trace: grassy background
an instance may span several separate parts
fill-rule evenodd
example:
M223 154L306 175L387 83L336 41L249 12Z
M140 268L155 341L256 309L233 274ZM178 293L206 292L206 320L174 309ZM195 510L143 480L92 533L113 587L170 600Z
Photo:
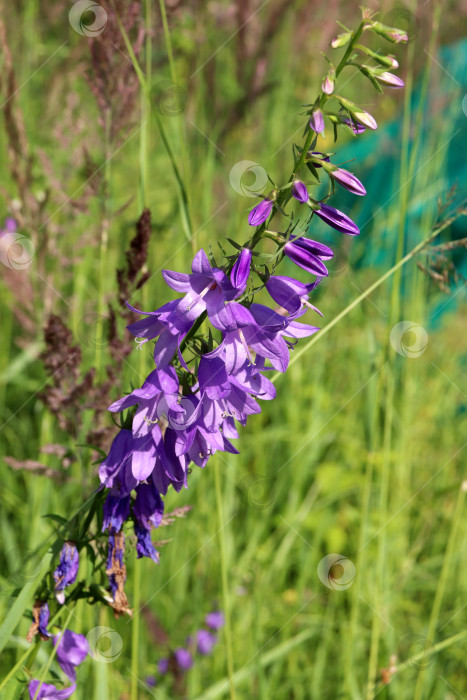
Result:
M135 578L134 553L129 546L127 594L135 607L139 597L169 634L172 647L183 644L213 606L223 606L221 554L227 571L237 698L312 699L341 698L456 699L466 695L464 621L466 533L462 489L466 416L463 383L465 309L446 314L435 329L430 323L430 310L441 298L412 261L401 276L392 277L277 379L278 397L242 431L239 456L217 455L204 472L194 467L187 492L167 495L167 510L189 503L194 509L162 534L174 540L162 548L160 567L141 560ZM247 238L246 213L254 200L240 196L229 184L230 168L241 159L257 161L279 182L289 173L291 140L302 136L301 104L311 102L325 68L319 53L336 31L335 20L358 22L357 10L336 2L325 8L306 2L250 6L247 18L259 11L239 33L241 4L169 6L168 19L174 60L171 66L159 8L150 4L144 22L151 31L151 49L140 59L154 89L148 105L139 96L119 140L111 142L85 75L93 75L87 39L73 31L68 22L68 4L29 2L7 9L5 18L19 87L15 105L23 110L34 176L32 195L39 201L49 189L43 230L22 232L35 240L37 255L30 268L0 282L2 306L0 454L61 469L55 456L40 454L42 445L63 443L76 456L61 483L3 465L0 520L2 551L0 615L3 620L14 604L23 558L55 532L47 513L70 517L97 485L91 450L60 430L37 396L48 380L40 360L43 322L50 311L62 315L82 348L84 370L93 367L102 380L108 351L102 340L107 301L116 297L115 270L121 265L144 201L152 212L153 230L147 267L154 277L131 301L139 308L155 308L169 297L158 272L164 267L185 271L193 251L229 236L241 242ZM404 127L395 146L402 162L390 203L383 192L356 245L374 246L388 221L395 221L393 255L380 269L354 265L353 243L336 232L332 239L339 261L315 298L325 315L323 326L390 267L404 247L409 199L445 167L447 147L420 172L433 150L433 143L419 145L417 115L409 112L412 80L436 79L422 48L455 36L456 14L447 3L442 9L410 7L416 39L406 47L395 47L408 87L405 94L391 92L378 100L360 78L350 80L344 93L371 110L380 122L400 114ZM122 652L112 665L88 660L78 671L77 698L129 699L133 677L133 698L173 698L168 679L152 690L144 684L165 649L155 645L147 615L137 616L139 627L125 619L115 620L108 610L80 603L69 627L85 634L98 624L111 627L122 637ZM187 698L228 697L226 640L222 637L212 657L200 660L187 676ZM428 329L428 345L423 355L412 359L395 353L388 340L392 326L405 318ZM347 573L355 570L354 582L343 590L332 590L321 583L317 569L322 558L335 551L348 558ZM51 651L42 643L0 693L6 700L26 696L24 680L39 675ZM24 613L7 644L0 665L4 677L24 654L33 590L24 599ZM113 399L143 378L151 366L150 348L132 352L113 391ZM159 114L187 189L191 231L184 230L174 176L156 123ZM7 137L2 130L0 163L5 215L19 197L7 157ZM90 184L83 147L103 178L81 208L72 208L66 198L82 202ZM176 94L175 117L161 104L161 80L174 80L183 87ZM417 241L429 234L436 214L435 196L417 220ZM400 671L387 686L379 684L394 654ZM265 91L257 97L247 89L252 76ZM391 4L375 4L383 16L395 12ZM90 565L83 554L79 577L89 575ZM403 665L428 647L430 656ZM93 417L90 410L84 415L83 437ZM141 172L148 174L146 188L139 186ZM282 274L297 272L284 263ZM222 501L216 497L215 470ZM441 126L449 134L449 116Z

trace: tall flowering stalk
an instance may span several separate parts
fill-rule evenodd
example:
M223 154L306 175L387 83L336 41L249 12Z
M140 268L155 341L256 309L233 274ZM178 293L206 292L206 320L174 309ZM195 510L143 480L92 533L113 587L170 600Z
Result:
M356 31L348 30L332 41L333 48L347 47L337 67L328 59L330 68L322 83L322 92L308 108L305 143L296 147L292 173L285 185L277 186L250 211L247 222L255 231L242 245L230 240L236 252L219 263L202 249L195 254L190 272L163 270L163 277L168 287L181 296L154 310L143 311L127 306L143 318L127 327L141 347L154 341L154 368L141 386L113 403L108 410L122 415L122 426L99 470L101 485L107 488L103 529L109 532L109 558L115 547L115 539L128 519L132 521L137 541L137 555L159 560L151 538L151 530L158 527L163 514L163 498L170 486L177 491L187 487L191 462L203 469L216 451L238 453L233 441L238 437L238 425L245 425L249 416L261 412L259 401L275 399L276 391L267 374L273 369L285 373L294 344L320 330L301 318L309 311L322 313L309 302L309 295L328 273L326 262L334 256L331 248L305 236L315 215L338 231L353 236L360 234L357 224L344 213L328 204L336 184L361 197L367 193L357 176L332 162L332 154L315 150L326 128L333 129L335 141L341 128L355 135L378 127L372 115L337 92L339 75L346 66L355 66L381 93L383 84L401 88L403 81L386 70L398 65L393 57L373 52L357 42L365 31L372 31L394 43L408 40L402 31L376 23L372 12L363 8L362 21ZM285 255L310 275L308 284L275 273ZM286 209L292 197L299 202L305 214L298 223ZM259 250L265 238L272 240L277 248L265 264ZM280 308L276 310L254 300L263 287ZM329 180L329 191L321 201L311 194L322 178ZM111 592L117 590L110 573ZM120 533L120 549L124 540Z

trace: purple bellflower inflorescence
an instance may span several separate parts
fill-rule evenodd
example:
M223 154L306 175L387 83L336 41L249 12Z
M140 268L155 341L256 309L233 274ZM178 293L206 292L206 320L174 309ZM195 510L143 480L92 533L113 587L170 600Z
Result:
M332 248L306 235L316 216L337 231L353 236L360 234L360 228L349 216L327 203L335 182L359 197L367 194L364 186L354 174L332 163L330 154L315 149L329 119L336 136L339 124L356 134L378 127L374 118L362 108L333 91L346 59L336 67L332 65L322 85L322 93L309 109L305 145L297 148L293 172L286 186L276 188L249 212L248 224L256 229L250 239L241 246L229 239L237 252L220 265L202 249L195 254L190 273L163 270L164 283L180 296L154 310L142 312L127 304L131 310L144 317L127 327L141 347L154 340L154 367L141 386L115 401L108 410L123 414L121 428L99 470L101 485L108 489L104 509L103 530L109 533L109 557L107 568L112 596L122 592L124 539L122 529L126 521L132 519L138 557L148 557L157 563L159 556L151 540L151 532L161 524L164 508L163 498L170 486L177 491L187 487L191 463L203 469L215 452L237 453L238 424L244 426L249 416L261 412L260 401L275 399L275 388L268 376L271 370L286 372L296 342L317 332L320 328L301 320L306 312L322 313L309 302L309 295L329 273L325 263L334 256ZM403 82L385 69L394 66L394 59L359 46L365 56L376 57L381 69L350 61L380 89L379 82L398 87ZM334 41L333 46L354 45L362 32L375 26L375 31L393 42L391 30L369 21L367 12L357 33L348 32ZM285 257L312 278L303 281L276 273L276 268ZM267 236L278 246L267 265L259 264L257 246ZM330 191L322 200L313 199L309 189L322 177L329 177ZM293 197L305 213L304 224L290 216L284 209ZM256 290L265 288L277 310L255 300ZM277 216L289 218L285 232L270 229ZM188 665L189 661L182 648L175 653L179 666ZM317 181L310 184L303 180L307 166ZM200 646L207 649L211 640L201 633ZM337 101L337 107L327 112L327 101ZM120 588L115 577L115 569L120 573ZM121 535L116 548L116 533ZM261 284L255 287L257 277Z

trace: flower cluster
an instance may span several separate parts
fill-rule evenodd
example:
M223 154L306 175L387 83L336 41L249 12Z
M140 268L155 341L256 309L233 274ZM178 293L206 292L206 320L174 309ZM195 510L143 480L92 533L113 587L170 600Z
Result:
M171 673L174 675L185 672L191 669L194 664L194 658L196 654L203 656L207 656L211 654L218 640L215 633L224 626L224 616L222 611L214 611L206 615L205 620L205 626L197 630L194 636L188 636L185 647L178 647L167 656L159 660L158 665L158 671L161 676ZM147 685L156 685L156 680L154 676L151 676L146 679Z
M201 248L194 257L190 273L163 270L164 283L179 296L154 310L140 311L129 305L130 309L144 317L127 327L136 338L140 348L154 340L154 367L142 385L114 402L108 410L123 414L120 430L99 470L101 484L108 489L104 510L103 530L109 533L107 572L116 610L116 596L122 595L125 577L123 524L131 518L136 537L138 557L146 556L157 562L159 556L151 539L151 530L160 526L164 509L163 497L170 486L177 491L186 486L191 463L204 468L212 455L218 452L238 453L233 441L238 437L238 425L245 425L249 416L261 412L259 401L275 399L275 388L268 376L271 370L285 372L296 341L316 333L320 328L301 319L309 311L320 313L308 297L328 272L326 264L333 256L333 249L306 235L315 216L337 231L352 236L360 234L358 226L346 214L327 203L337 184L360 197L367 193L357 176L331 161L333 154L315 150L318 138L323 138L327 123L333 128L336 140L338 127L350 131L354 136L378 127L372 115L335 92L336 82L344 65L354 65L381 91L381 82L398 88L404 83L385 69L398 67L394 57L376 53L355 42L369 28L391 41L405 41L400 32L376 23L366 9L359 30L341 35L332 45L349 47L338 66L332 64L323 81L321 94L309 108L305 144L296 148L293 172L285 186L276 188L250 211L247 223L256 230L242 246L228 239L237 251L220 265ZM312 277L305 282L275 273L284 256ZM256 248L267 237L277 246L265 266ZM320 200L312 197L309 188L320 184L323 173L329 184L329 193ZM293 196L305 214L298 219L284 210ZM265 289L276 308L255 301L256 292ZM286 218L285 231L271 229L271 223L278 214ZM364 54L365 63L355 63L357 54ZM336 100L338 109L326 107L329 100ZM375 60L380 67L369 66L368 60ZM308 175L313 179L308 183L303 180Z

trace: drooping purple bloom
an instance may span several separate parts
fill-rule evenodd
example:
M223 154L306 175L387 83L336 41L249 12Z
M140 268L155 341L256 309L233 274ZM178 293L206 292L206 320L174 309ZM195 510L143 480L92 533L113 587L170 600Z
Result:
M309 196L307 189L304 183L298 180L295 180L292 187L292 193L295 199L302 203L308 202Z
M203 629L197 630L197 648L198 652L202 655L210 655L213 649L217 642L217 637L207 630Z
M65 630L62 634L55 636L53 641L56 648L56 658L62 670L72 684L69 687L59 690L52 684L41 683L39 680L35 679L30 682L28 686L30 700L65 700L73 694L76 688L76 667L81 664L89 653L89 646L85 637L81 634L75 633L70 630Z
M130 511L130 495L125 496L122 498L118 496L114 496L109 492L103 507L103 514L104 514L102 530L104 531L107 529L112 532L119 532L123 524L128 518Z
M366 127L364 125L347 118L343 118L342 122L351 128L354 133L354 134L358 135L365 132L366 131Z
M232 284L235 289L243 291L245 289L250 272L252 252L249 248L243 248L234 265L231 272L230 279Z
M316 286L317 282L306 284L292 278L284 276L271 276L266 283L266 287L273 300L283 308L293 314L299 310L303 304L321 314L319 310L308 302L308 295Z
M346 189L353 193L357 195L362 196L366 195L366 190L363 185L358 179L355 175L344 169L339 168L339 169L330 172L330 175Z
M266 221L269 217L272 211L274 204L273 199L265 198L257 205L251 210L248 217L248 221L249 225L254 226L258 226Z
M180 647L174 651L174 656L177 663L180 669L185 671L190 669L193 665L193 661L191 653L187 649Z
M79 565L79 557L76 545L72 542L65 542L61 550L59 564L57 568L54 572L55 588L56 597L59 603L63 604L65 600L64 589L75 581L77 576Z
M357 235L361 232L358 227L348 216L336 209L328 205L321 203L319 210L315 210L315 214L321 218L326 223L337 230L350 235Z
M312 130L319 134L324 132L325 126L323 112L319 109L315 109L312 113L309 121L309 125Z
M159 555L152 542L150 530L143 527L137 522L135 522L134 528L137 539L137 544L136 548L137 554L137 558L147 557L152 559L155 563L159 563Z
M222 611L212 611L206 615L205 620L206 625L212 629L217 630L223 627L225 623L224 615Z
M143 527L149 530L153 527L157 528L161 523L164 511L164 503L152 480L150 478L147 483L142 483L137 486L136 491L136 500L133 508L133 512L139 523Z
M169 659L167 658L163 658L158 661L158 670L161 675L165 675L167 672L169 668Z
M284 254L297 265L307 271L320 277L327 276L328 271L322 260L326 260L333 257L333 251L325 245L304 237L297 237L289 240L285 245L283 249Z

